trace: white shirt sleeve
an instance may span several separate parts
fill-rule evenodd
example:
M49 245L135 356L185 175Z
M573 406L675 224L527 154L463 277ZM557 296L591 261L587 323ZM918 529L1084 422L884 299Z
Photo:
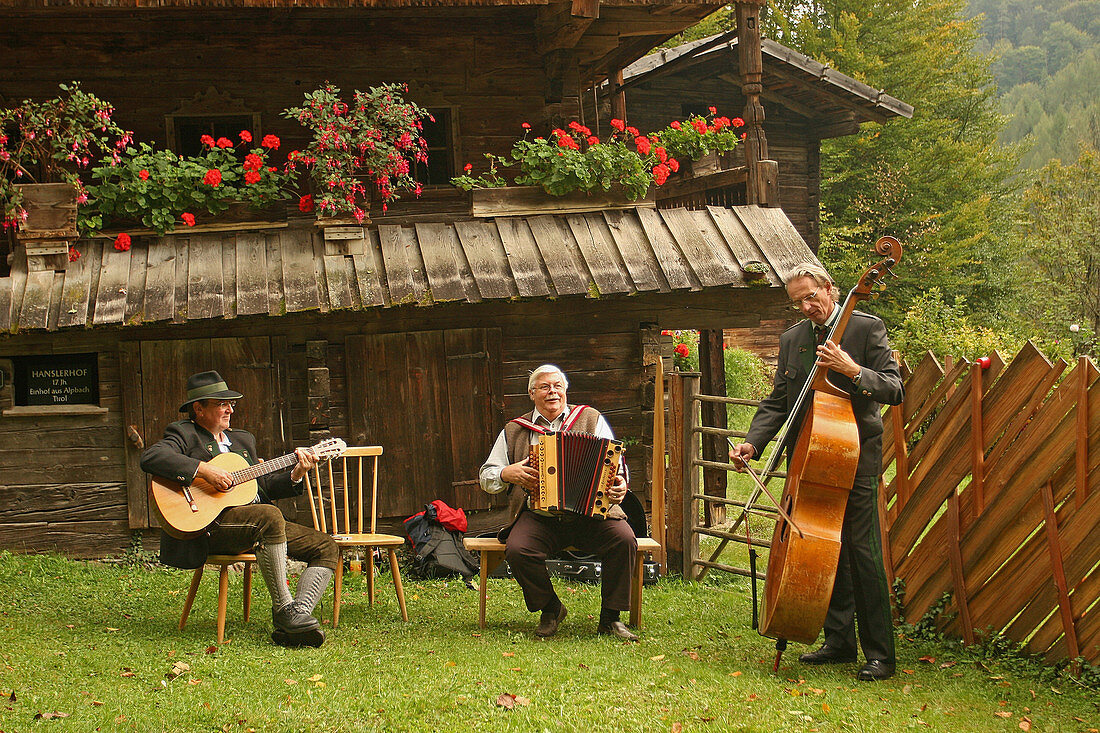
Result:
M499 434L487 459L479 471L479 480L482 489L488 493L495 494L502 492L508 485L501 480L501 471L510 463L504 429Z

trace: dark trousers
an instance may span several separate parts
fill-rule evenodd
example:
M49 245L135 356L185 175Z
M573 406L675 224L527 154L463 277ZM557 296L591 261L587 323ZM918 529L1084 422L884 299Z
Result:
M257 503L226 509L219 515L218 525L210 535L210 552L216 554L230 554L249 551L258 544L275 544L283 542L287 543L287 556L292 559L303 561L309 565L325 567L335 571L339 557L339 550L331 536L309 527L286 521L280 509L274 505Z
M627 520L602 520L579 516L548 517L529 511L522 511L507 536L505 556L513 575L521 587L528 611L543 610L556 597L546 565L549 556L571 546L599 557L601 561L601 586L602 608L619 611L629 610L631 580L638 542Z
M883 560L877 501L877 477L858 477L848 499L842 528L840 554L835 583L824 625L824 642L829 647L855 653L857 623L859 642L866 659L895 663L894 635L889 595Z

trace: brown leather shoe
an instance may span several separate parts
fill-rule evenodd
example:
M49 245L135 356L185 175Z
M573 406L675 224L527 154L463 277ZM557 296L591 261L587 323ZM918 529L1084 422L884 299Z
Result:
M597 635L612 635L622 640L634 642L638 641L639 637L629 630L626 624L620 621L614 621L609 624L600 624L597 629Z
M535 631L535 635L542 638L550 637L556 634L560 623L567 616L567 608L562 604L556 616L543 612L538 625Z

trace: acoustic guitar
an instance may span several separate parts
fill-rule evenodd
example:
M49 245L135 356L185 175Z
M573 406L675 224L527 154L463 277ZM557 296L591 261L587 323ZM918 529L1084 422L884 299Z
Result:
M156 476L151 476L151 491L162 528L170 535L179 539L188 539L199 535L213 522L224 509L252 503L258 492L257 478L295 466L298 461L296 452L252 465L238 453L227 452L216 455L209 463L232 474L232 483L228 489L223 490L197 477L187 486ZM329 438L308 449L320 462L340 456L348 446L340 438Z

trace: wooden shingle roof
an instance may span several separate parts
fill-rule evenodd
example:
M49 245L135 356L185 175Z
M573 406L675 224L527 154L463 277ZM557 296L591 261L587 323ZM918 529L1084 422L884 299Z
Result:
M362 254L339 254L315 227L304 223L277 230L181 234L135 239L131 251L117 252L108 239L81 241L82 256L62 272L29 272L21 249L8 278L0 278L0 332L131 326L253 316L279 316L293 312L355 310L497 300L617 296L747 286L742 267L753 260L770 266L766 284L780 288L796 265L815 258L781 209L746 206L700 210L643 208L572 214L461 220L400 225L383 223L367 228Z

